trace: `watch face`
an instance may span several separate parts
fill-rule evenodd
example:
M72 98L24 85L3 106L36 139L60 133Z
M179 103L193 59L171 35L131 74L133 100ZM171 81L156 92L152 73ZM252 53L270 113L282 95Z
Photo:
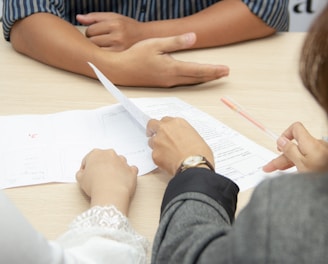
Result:
M210 170L215 171L213 166L206 160L206 158L200 155L193 155L195 156L190 156L183 161L176 173L180 173L189 168L196 167L197 167L200 165L206 165Z
M201 156L191 156L187 158L183 163L183 164L188 166L197 165L200 163L202 163L203 159L203 157Z

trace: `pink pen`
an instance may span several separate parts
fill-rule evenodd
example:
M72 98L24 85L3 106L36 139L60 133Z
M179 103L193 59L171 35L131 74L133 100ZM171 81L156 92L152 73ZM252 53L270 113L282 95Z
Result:
M225 97L222 97L221 100L223 103L233 110L238 113L246 119L262 130L264 132L276 141L279 137L279 136L270 130L265 127L264 125L257 121L241 108L237 103L232 101L232 100Z

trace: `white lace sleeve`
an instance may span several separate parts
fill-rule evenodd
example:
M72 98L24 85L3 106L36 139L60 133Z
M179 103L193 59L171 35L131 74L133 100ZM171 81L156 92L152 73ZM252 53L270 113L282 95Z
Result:
M111 252L113 256L116 254L123 255L125 250L133 256L133 263L146 263L147 255L147 250L149 245L147 240L136 232L131 226L127 218L113 206L99 207L101 206L95 206L76 217L76 218L71 224L68 231L57 240L65 249L73 249L74 253L78 247L78 251L75 255L87 254L92 260L92 254L99 256L105 250L107 255ZM96 252L94 253L94 248L97 248Z

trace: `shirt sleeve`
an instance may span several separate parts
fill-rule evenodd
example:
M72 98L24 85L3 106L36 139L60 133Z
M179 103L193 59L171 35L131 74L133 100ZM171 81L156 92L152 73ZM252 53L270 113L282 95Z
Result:
M229 179L224 177L204 168L191 168L175 176L170 182L165 192L161 210L161 220L154 241L152 253L152 263L198 263L197 261L212 241L219 240L222 245L219 250L224 253L226 236L230 229L233 221L237 202L238 186ZM208 259L203 263L217 263L218 258L210 260Z
M31 264L35 264L50 263L55 264L82 263L95 263L99 264L106 263L111 259L111 263L146 263L146 256L148 244L146 239L137 234L129 224L128 220L114 206L92 208L77 217L70 227L68 231L61 236L57 241L49 241L41 234L34 229L6 196L0 191L0 203L2 214L0 218L1 235L0 238L0 249L1 263L20 264L20 263Z
M269 26L273 28L277 31L289 31L289 15L288 6L289 0L242 0L248 7L252 13L258 17Z
M5 0L3 4L3 19L2 23L4 38L8 41L10 41L10 33L11 29L15 22L36 13L44 12L45 13L50 13L62 18L64 18L64 0L55 0L51 1L37 0Z
M19 264L22 263L30 264L53 263L65 263L64 254L62 248L57 245L59 244L53 244L47 240L31 226L28 222L11 202L1 191L0 194L0 206L1 210L0 225L1 230L0 243L0 253L1 263Z
M57 240L61 245L70 255L75 257L83 263L108 263L109 258L112 263L136 263L141 264L146 262L147 255L148 241L134 230L129 223L128 219L119 211L113 206L108 206L104 207L96 206L83 213L74 220L70 226L69 230Z

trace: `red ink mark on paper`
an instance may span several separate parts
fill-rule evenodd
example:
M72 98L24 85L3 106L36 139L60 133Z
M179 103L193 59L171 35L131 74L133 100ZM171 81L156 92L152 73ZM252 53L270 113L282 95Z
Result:
M38 134L36 133L29 133L28 136L32 139L34 139L38 137Z

